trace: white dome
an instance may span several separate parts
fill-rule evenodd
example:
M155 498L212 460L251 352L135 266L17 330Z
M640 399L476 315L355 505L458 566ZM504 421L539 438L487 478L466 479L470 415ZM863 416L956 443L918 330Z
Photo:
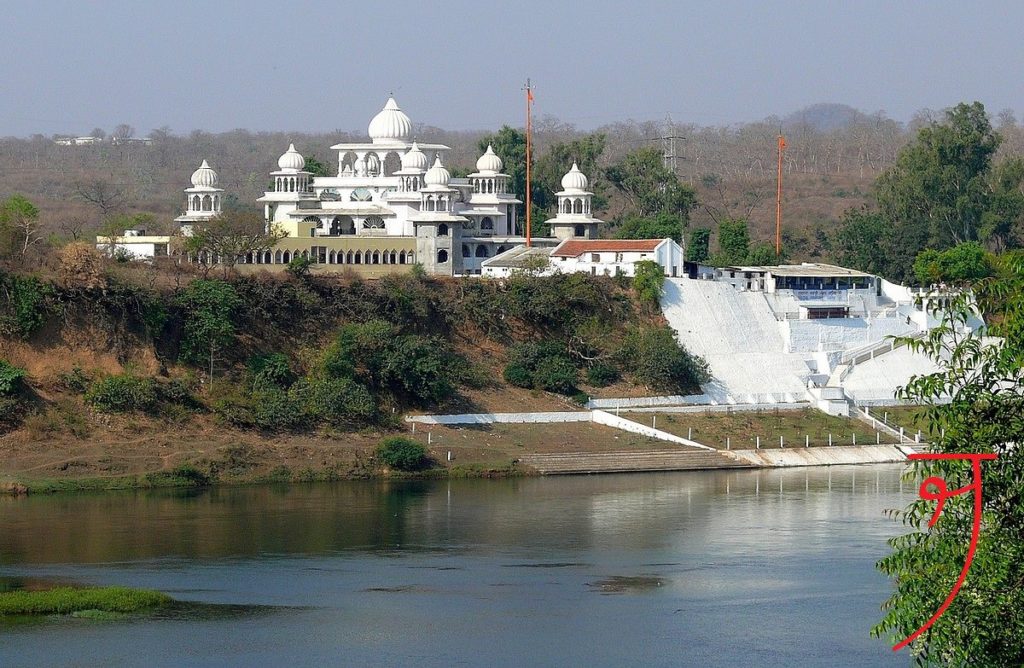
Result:
M573 190L585 191L588 186L588 178L580 171L576 162L574 162L569 172L566 173L561 180L561 185L564 191Z
M288 150L279 158L278 165L281 170L290 170L299 171L303 169L305 165L305 161L302 155L295 149L294 144L290 144Z
M401 158L402 169L425 171L428 166L427 157L419 148L416 142L413 142L412 148Z
M369 122L368 133L374 143L393 143L407 140L411 133L412 127L411 121L407 115L401 111L393 97L389 97L385 107Z
M503 166L502 160L495 154L491 145L488 146L484 154L477 160L476 165L477 171L481 173L500 173Z
M439 155L435 160L434 164L426 173L424 177L424 183L427 185L444 186L448 186L451 177L449 171L443 165Z
M193 187L216 187L218 183L218 175L209 165L204 159L201 165L191 176L191 182Z

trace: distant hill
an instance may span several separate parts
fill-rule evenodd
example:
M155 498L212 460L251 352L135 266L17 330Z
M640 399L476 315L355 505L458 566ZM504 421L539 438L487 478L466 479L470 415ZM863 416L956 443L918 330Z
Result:
M784 127L790 127L803 124L809 125L819 132L830 132L846 128L867 117L864 113L848 105L833 103L818 103L803 108L788 115L783 120Z

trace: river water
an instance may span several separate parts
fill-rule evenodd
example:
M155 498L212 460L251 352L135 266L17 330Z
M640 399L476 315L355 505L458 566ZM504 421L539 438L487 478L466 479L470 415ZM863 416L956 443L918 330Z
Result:
M0 499L0 576L155 588L183 600L244 606L232 614L129 621L68 620L0 626L0 666L350 666L373 665L460 666L906 666L908 660L868 634L891 587L873 567L900 528L882 514L911 500L917 489L900 481L900 465L737 471L389 483L362 481L280 487L227 488L195 492L156 491Z

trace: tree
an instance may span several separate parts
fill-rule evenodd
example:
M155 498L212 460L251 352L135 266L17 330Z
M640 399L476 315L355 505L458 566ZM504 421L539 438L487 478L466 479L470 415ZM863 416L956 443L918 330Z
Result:
M918 254L913 266L914 272L921 285L931 285L941 283L960 285L974 282L991 275L992 271L986 251L979 242L965 242L944 251L937 251L933 249L927 249Z
M327 166L320 162L315 155L305 156L305 170L311 173L313 177L324 177L329 176Z
M711 229L706 227L699 227L691 231L686 248L686 260L689 261L702 263L708 261L710 256L709 247Z
M862 208L846 210L832 241L832 246L836 261L841 265L869 273L892 276L891 266L894 260L890 242L891 225L882 214Z
M618 355L623 367L631 371L636 381L654 390L684 394L699 391L699 385L710 380L707 364L702 358L691 354L678 342L674 331L668 326L635 328L629 332Z
M677 216L686 224L691 210L696 204L696 196L692 188L680 183L676 174L664 165L661 153L654 148L642 148L628 154L618 162L607 169L606 176L609 181L627 200L633 213L642 217L648 217L660 213L665 213Z
M184 250L192 256L197 256L209 266L214 263L220 263L224 270L225 275L243 258L250 254L267 250L288 234L282 230L273 227L269 232L261 215L250 211L233 211L224 213L206 222L193 224L191 234L184 238Z
M38 225L39 209L23 195L16 194L10 196L0 204L0 235L8 237L13 250L19 253L23 260L29 249L42 239ZM6 235L3 228L7 229Z
M655 261L643 260L634 264L635 272L632 284L641 302L655 307L659 304L662 288L665 278L663 268Z
M99 211L101 218L107 218L119 211L125 206L128 200L127 191L121 186L106 179L98 177L79 181L74 184L74 196L96 207Z
M772 266L777 265L784 260L782 257L778 256L774 245L767 242L759 242L749 249L745 263L752 266Z
M1024 358L1024 255L1017 251L1000 257L997 275L977 282L971 294L964 293L943 316L942 324L922 340L908 339L904 343L931 357L941 370L933 374L916 377L900 392L901 398L926 405L924 425L932 435L930 450L937 453L996 453L997 460L983 462L982 513L980 536L972 566L960 592L939 619L909 647L920 665L953 666L1024 666L1024 536L1024 496L1021 485L1024 457L1024 396L1021 392L1021 369ZM894 580L895 591L882 607L886 614L871 634L903 641L940 607L960 573L972 533L975 497L973 492L948 498L935 525L927 527L936 506L919 499L894 515L911 531L889 541L892 552L878 563L878 568ZM974 483L970 465L954 461L920 460L913 464L913 480L941 477L950 491ZM975 306L988 316L989 328L973 333L965 325L974 318ZM995 344L985 336L1000 337Z
M201 279L191 282L179 296L178 301L183 313L184 323L181 344L181 355L188 362L208 364L211 384L213 380L215 363L220 353L231 347L235 340L236 331L234 317L242 302L233 286L225 281Z
M552 144L544 154L537 159L531 174L532 188L532 199L544 213L555 213L557 202L555 193L561 190L561 180L574 162L582 172L588 176L589 183L588 187L594 194L591 202L593 210L602 210L607 204L607 198L604 192L606 188L599 163L605 148L606 138L603 133L593 133L569 141Z
M629 217L616 228L614 237L621 239L654 239L671 238L677 242L681 240L683 221L679 217L668 213L658 213L651 217Z
M962 103L946 113L943 123L932 122L920 129L915 140L899 152L895 165L880 176L876 184L877 198L881 211L899 231L898 237L942 249L964 241L977 240L984 211L988 208L989 174L993 158L1002 138L992 127L980 101L969 105ZM909 259L925 246L921 244L903 257Z
M111 139L116 143L123 143L135 136L135 128L128 124L123 123L118 125L117 125L111 134Z
M746 263L749 252L750 241L747 221L742 219L724 219L719 223L718 238L719 253L715 256L714 263L718 265L740 265Z

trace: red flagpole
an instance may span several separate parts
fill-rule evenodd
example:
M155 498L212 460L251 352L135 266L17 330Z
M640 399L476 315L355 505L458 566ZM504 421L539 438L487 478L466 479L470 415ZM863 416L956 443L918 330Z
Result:
M532 143L531 136L532 132L531 107L533 99L530 80L529 77L526 84L526 105L527 109L526 124L526 220L526 246L531 247L531 210L532 206L531 189L531 155Z

